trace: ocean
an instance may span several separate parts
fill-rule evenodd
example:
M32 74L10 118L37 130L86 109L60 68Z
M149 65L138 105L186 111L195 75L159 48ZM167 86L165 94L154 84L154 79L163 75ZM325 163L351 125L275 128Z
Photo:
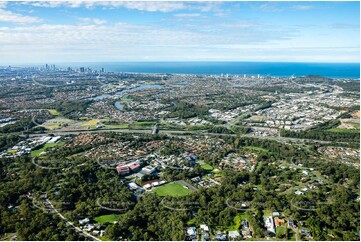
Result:
M222 74L241 75L258 75L267 76L265 75L284 77L294 76L317 75L333 78L347 78L360 79L360 63L306 63L284 62L104 62L102 63L73 63L63 64L59 66L65 67L70 66L76 68L83 66L98 70L104 67L105 71L116 72L158 73L183 74L203 74L218 75Z

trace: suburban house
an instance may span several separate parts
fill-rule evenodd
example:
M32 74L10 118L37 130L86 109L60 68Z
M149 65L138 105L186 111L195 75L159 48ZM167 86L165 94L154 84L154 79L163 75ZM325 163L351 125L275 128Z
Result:
M238 240L240 236L240 233L236 230L234 231L229 231L228 234L229 240L234 241L234 240Z

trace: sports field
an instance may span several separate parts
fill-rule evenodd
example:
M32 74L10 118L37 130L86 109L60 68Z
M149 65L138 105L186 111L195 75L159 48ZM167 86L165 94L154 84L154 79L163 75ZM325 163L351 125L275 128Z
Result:
M36 157L40 155L40 153L44 152L48 148L54 147L57 146L61 146L66 143L62 142L58 142L60 143L46 143L42 148L35 150L32 151L30 155L32 157Z
M48 110L50 114L56 116L60 115L60 114L57 110L53 109L50 109Z
M202 166L201 164L201 168L205 169L203 170L212 171L213 169L213 167L211 165L207 164L203 164Z
M178 183L170 183L159 187L154 190L157 195L160 196L166 196L179 197L188 195L192 193L193 192L189 189L184 188L183 185L182 185Z
M110 215L105 215L99 216L94 218L94 222L95 221L99 224L101 225L108 222L109 223L114 223L114 222L119 220L119 215L117 214L108 214Z
M91 119L93 120L89 120L81 125L82 126L95 126L101 121L98 119Z

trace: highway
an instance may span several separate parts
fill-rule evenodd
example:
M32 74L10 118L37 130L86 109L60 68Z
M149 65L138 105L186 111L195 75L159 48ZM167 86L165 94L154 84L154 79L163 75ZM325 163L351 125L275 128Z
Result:
M243 137L273 140L284 143L288 143L292 142L297 143L303 143L306 141L311 142L315 142L325 144L331 143L330 141L326 141L306 139L301 139L285 137L277 136L276 137L272 136L254 136L250 134L234 134L214 133L210 133L203 131L194 131L172 130L159 130L159 134L162 134L174 136L194 135L211 136L224 136ZM56 136L72 135L76 135L84 133L100 133L113 132L120 133L143 134L152 134L150 129L145 130L137 129L94 129L92 130L73 130L69 131L65 130L51 131L43 133L33 133L29 134L29 137L34 137L47 135L52 134Z

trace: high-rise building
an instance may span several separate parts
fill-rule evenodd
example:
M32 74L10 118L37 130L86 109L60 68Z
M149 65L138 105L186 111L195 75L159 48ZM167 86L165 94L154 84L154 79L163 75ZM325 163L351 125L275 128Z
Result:
M85 68L84 67L80 67L80 72L83 72L81 73L85 72Z

